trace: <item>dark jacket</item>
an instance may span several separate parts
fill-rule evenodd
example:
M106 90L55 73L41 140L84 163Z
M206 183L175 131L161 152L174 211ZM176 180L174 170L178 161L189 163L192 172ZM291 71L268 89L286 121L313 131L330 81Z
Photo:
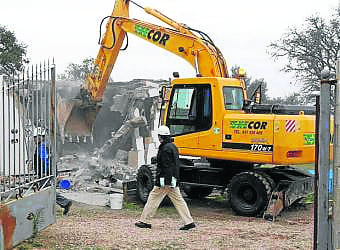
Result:
M171 185L171 181L172 177L173 177L177 178L177 184L179 180L179 156L177 147L172 143L171 144L170 139L166 141L161 143L158 150L157 157L157 165L156 178L155 185L160 187L160 178L164 176L164 181L165 185Z

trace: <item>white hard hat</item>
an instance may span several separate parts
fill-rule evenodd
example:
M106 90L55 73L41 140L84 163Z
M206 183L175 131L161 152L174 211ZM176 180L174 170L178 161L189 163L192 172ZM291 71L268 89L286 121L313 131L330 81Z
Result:
M159 127L157 133L158 131L158 135L161 135L170 136L170 131L168 127L163 125L164 126L161 126Z
M45 136L45 129L40 127L38 127L34 129L33 134L34 137L39 136Z

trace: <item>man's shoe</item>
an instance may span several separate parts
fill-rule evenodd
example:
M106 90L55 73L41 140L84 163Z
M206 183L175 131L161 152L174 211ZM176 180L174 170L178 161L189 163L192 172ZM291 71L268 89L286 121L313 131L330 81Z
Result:
M69 201L65 207L64 208L63 215L67 215L69 211L71 206L72 206L72 201Z
M196 227L196 226L192 221L192 223L185 225L178 230L188 230Z
M147 228L151 229L151 224L146 223L139 221L141 222L136 222L135 225L136 226L140 228Z

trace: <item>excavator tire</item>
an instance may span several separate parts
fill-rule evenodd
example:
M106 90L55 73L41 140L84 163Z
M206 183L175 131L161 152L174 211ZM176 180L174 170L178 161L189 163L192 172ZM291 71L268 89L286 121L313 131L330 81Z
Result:
M138 200L145 204L147 201L149 194L153 188L154 186L154 176L150 166L146 165L142 165L138 170L137 174L136 187L136 195Z
M238 215L245 216L258 216L262 215L268 204L272 190L272 186L269 182L265 177L258 173L252 172L243 172L234 176L228 186L229 193L230 197L230 203L232 208Z
M203 198L211 194L213 190L213 188L211 187L198 186L192 185L188 185L186 184L182 186L182 189L184 192L188 197L189 198Z

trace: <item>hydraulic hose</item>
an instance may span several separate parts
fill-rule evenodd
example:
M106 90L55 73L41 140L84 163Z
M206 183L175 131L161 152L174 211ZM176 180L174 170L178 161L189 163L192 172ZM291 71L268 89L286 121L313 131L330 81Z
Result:
M98 43L100 45L104 48L107 49L112 49L115 45L116 38L115 36L114 25L115 21L116 23L117 17L109 16L107 16L103 18L100 24L100 27L99 31L100 33ZM104 46L106 45L101 45L101 37L102 31L101 33L102 27L102 25L105 19L108 19L106 18L111 18L113 19L111 27L113 36L113 42L111 46L109 47ZM128 46L128 36L126 32L126 42L127 40L125 47L119 50L126 50Z

